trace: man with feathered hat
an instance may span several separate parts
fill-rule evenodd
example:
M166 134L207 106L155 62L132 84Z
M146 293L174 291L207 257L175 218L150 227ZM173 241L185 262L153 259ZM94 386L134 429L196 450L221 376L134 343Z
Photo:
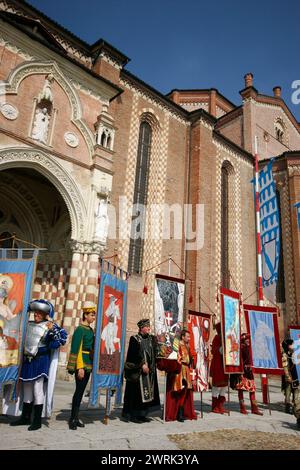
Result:
M31 431L41 428L41 419L44 406L48 407L44 414L49 415L49 411L52 407L52 399L59 346L66 344L67 333L53 321L54 313L54 309L51 303L43 299L30 301L28 308L28 312L33 313L34 321L28 321L25 338L22 365L19 378L23 386L23 400L22 413L19 419L11 423L12 426L26 425L30 424L28 430ZM47 396L48 404L45 403L46 391L49 392ZM33 419L31 423L31 416L33 410Z

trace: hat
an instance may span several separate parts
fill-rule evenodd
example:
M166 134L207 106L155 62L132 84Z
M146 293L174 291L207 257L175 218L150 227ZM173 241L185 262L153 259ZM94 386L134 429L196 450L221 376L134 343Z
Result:
M241 336L241 340L244 341L248 339L250 339L250 337L251 337L249 333L242 333Z
M54 308L52 304L50 302L43 299L38 299L40 300L33 300L29 303L28 307L28 311L32 312L37 311L47 314L52 320L54 316Z
M142 319L138 321L137 324L137 325L140 329L146 326L150 326L150 320L148 319Z
M287 338L282 341L282 347L284 351L284 352L288 353L289 349L289 345L292 345L294 342L294 340L290 338Z
M85 301L82 308L83 312L88 313L96 312L96 306L93 302L89 301Z

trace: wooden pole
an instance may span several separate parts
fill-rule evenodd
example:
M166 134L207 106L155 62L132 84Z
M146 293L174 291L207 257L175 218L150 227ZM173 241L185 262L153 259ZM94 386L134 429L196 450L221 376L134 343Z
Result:
M230 391L229 378L228 381L228 414L230 417Z

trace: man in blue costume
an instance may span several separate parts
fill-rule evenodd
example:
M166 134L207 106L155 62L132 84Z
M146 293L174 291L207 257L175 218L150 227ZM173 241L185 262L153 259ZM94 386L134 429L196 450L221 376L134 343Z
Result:
M23 401L22 414L18 420L10 424L13 426L25 425L30 424L28 430L32 431L41 428L41 420L50 371L51 362L53 358L53 352L66 343L67 333L55 323L53 322L54 312L53 305L49 302L42 299L40 300L34 300L29 303L28 311L33 312L34 320L28 322L25 339L22 366L19 379L23 384ZM32 409L33 411L33 419L31 423Z

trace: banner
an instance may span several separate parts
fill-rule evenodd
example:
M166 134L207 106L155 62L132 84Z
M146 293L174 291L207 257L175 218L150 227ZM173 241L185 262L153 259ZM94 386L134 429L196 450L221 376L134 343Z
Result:
M224 373L243 373L243 370L241 358L241 346L240 342L241 332L240 303L240 294L236 292L222 288L220 289L221 297L221 315L223 354Z
M298 379L300 382L300 326L289 326L290 332L290 336L294 341L294 347L293 360L296 365Z
M298 230L300 230L300 202L299 202L295 204L294 205L295 209L296 207L297 214L297 218Z
M196 362L195 366L196 378L195 376L196 384L196 391L200 392L207 391L209 387L209 349L210 327L210 315L208 314L189 311L188 314L188 328L191 337L190 344L191 351L195 351L196 355Z
M123 279L115 274L102 271L101 274L96 326L94 356L90 397L90 403L96 406L98 397L98 390L100 387L108 389L117 389L118 397L121 392L124 363L124 359L126 331L127 297L128 281Z
M278 326L277 313L277 309L273 307L260 307L245 304L244 306L245 318L248 331L250 335L252 369L254 373L265 374L283 374L281 355Z
M156 275L155 280L154 308L155 322L155 333L157 337L158 345L158 357L172 359L177 359L178 350L180 338L180 333L182 328L183 322L184 298L185 284L184 280L161 275Z
M0 262L0 389L3 384L17 382L19 366L23 349L27 319L27 309L30 298L33 275L37 251L33 251L33 257L29 259L22 259L23 253L23 249L13 250L17 255L17 259L8 259L7 255L12 250L0 249L0 253L1 257Z
M262 243L262 264L263 286L264 296L272 302L276 303L276 289L278 278L278 271L280 252L280 217L277 200L275 183L273 178L272 167L272 159L259 173L259 193L260 215L261 245Z

